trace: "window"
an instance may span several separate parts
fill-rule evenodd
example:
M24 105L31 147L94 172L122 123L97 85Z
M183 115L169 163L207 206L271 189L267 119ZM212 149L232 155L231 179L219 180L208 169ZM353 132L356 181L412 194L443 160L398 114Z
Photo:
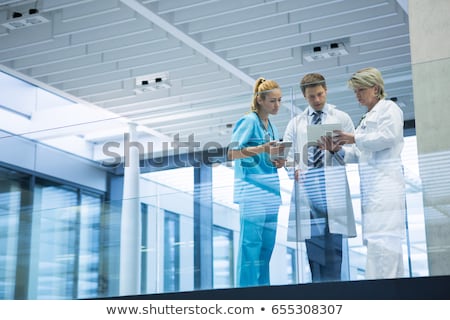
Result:
M0 299L68 299L98 296L100 225L102 209L102 198L100 194L87 192L80 189L4 168L0 169Z
M28 260L17 260L17 253L19 249L19 241L20 215L29 214L26 210L21 210L21 206L30 205L24 202L29 201L24 197L28 192L29 178L22 174L6 169L0 168L0 299L14 299L16 280L16 268L20 268L19 263L23 264L24 270L17 270L18 273L24 272L28 272ZM20 242L25 243L30 241L28 234L22 234ZM31 227L24 222L23 229ZM26 283L21 283L21 285L26 285Z
M141 202L141 218L142 222L141 224L142 228L141 237L141 246L142 250L141 255L141 293L147 293L148 287L147 289L148 271L148 254L149 244L147 243L148 235L149 218L148 205Z
M180 283L180 249L179 245L180 241L180 230L179 215L169 211L165 211L164 224L164 292L170 292L179 291Z
M37 281L36 298L41 299L68 299L74 297L75 289L74 285L75 281L74 272L79 245L78 231L79 223L78 195L76 189L50 183L43 180L37 180L34 192L33 225L33 240L31 244L31 261L32 269L36 270L30 278L32 282Z
M232 230L227 229L217 226L213 226L213 256L214 288L226 288L233 287L234 281L234 275L233 268L234 264L233 249L233 235Z
M287 274L287 284L293 284L297 283L297 275L296 264L297 266L296 257L296 250L290 247L286 247L286 254L287 266L286 270Z
M83 298L94 297L98 296L99 272L100 230L100 224L102 205L101 198L97 195L93 195L85 193L81 193L81 203L79 213L79 244L78 267L78 283L77 298Z

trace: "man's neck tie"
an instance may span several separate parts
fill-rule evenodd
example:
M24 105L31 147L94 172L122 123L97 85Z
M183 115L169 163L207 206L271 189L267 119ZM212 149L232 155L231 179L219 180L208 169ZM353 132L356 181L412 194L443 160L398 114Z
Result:
M312 146L308 148L308 167L318 168L323 166L323 159L324 151L322 150L317 146ZM312 123L311 121L312 126L313 125L317 125L322 123L321 122L322 111L317 111L313 113Z

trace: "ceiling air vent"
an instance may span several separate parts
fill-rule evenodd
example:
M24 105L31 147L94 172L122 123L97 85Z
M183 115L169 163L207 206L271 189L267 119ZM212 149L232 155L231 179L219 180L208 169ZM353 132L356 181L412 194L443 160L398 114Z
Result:
M135 82L135 86L134 90L136 94L138 94L151 91L155 91L161 89L167 89L171 87L169 79L169 72L159 73L143 76L136 77Z
M312 46L306 47L303 50L303 57L305 61L310 62L327 59L339 56L348 55L348 52L343 42L329 42L331 43L320 44Z
M29 9L28 13L14 12L13 11L12 18L3 23L2 22L2 26L6 27L7 29L14 30L32 26L38 25L49 22L47 18L40 14L39 13L38 9Z

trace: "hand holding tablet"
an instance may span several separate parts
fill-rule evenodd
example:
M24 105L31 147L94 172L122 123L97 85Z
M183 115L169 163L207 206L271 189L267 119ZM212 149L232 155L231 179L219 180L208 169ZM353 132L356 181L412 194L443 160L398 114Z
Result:
M271 149L270 154L270 159L273 161L282 159L282 161L286 159L290 149L292 145L292 142L290 142L276 141Z
M341 130L341 124L336 123L334 124L328 124L312 125L308 125L307 128L307 136L308 142L315 142L319 141L322 136L333 136L333 131L336 130Z

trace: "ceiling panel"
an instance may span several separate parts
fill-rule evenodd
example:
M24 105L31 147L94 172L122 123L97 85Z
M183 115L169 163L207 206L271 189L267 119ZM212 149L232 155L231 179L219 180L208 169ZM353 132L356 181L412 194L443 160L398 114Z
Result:
M282 133L291 115L291 105L300 110L307 105L298 88L299 79L307 72L322 72L328 80L330 103L336 104L349 113L354 121L358 121L362 111L345 82L351 74L361 67L374 66L380 68L384 75L388 94L399 99L407 119L414 119L408 25L408 15L396 0L147 0L91 0L81 1L59 0L23 1L0 0L0 24L11 18L12 11L26 12L34 6L51 22L12 31L0 25L0 68L10 70L32 82L99 108L147 128L141 137L151 139L157 136L170 138L178 133L186 136L193 134L202 141L213 140L225 146L229 143L232 123L249 110L253 83L258 76L275 79L282 85L285 103L281 112L273 119ZM344 42L348 55L310 62L303 59L303 53L314 45L326 45L334 41ZM135 92L136 77L167 72L171 87L140 93ZM112 131L110 139L122 135ZM61 130L56 135L61 138Z

